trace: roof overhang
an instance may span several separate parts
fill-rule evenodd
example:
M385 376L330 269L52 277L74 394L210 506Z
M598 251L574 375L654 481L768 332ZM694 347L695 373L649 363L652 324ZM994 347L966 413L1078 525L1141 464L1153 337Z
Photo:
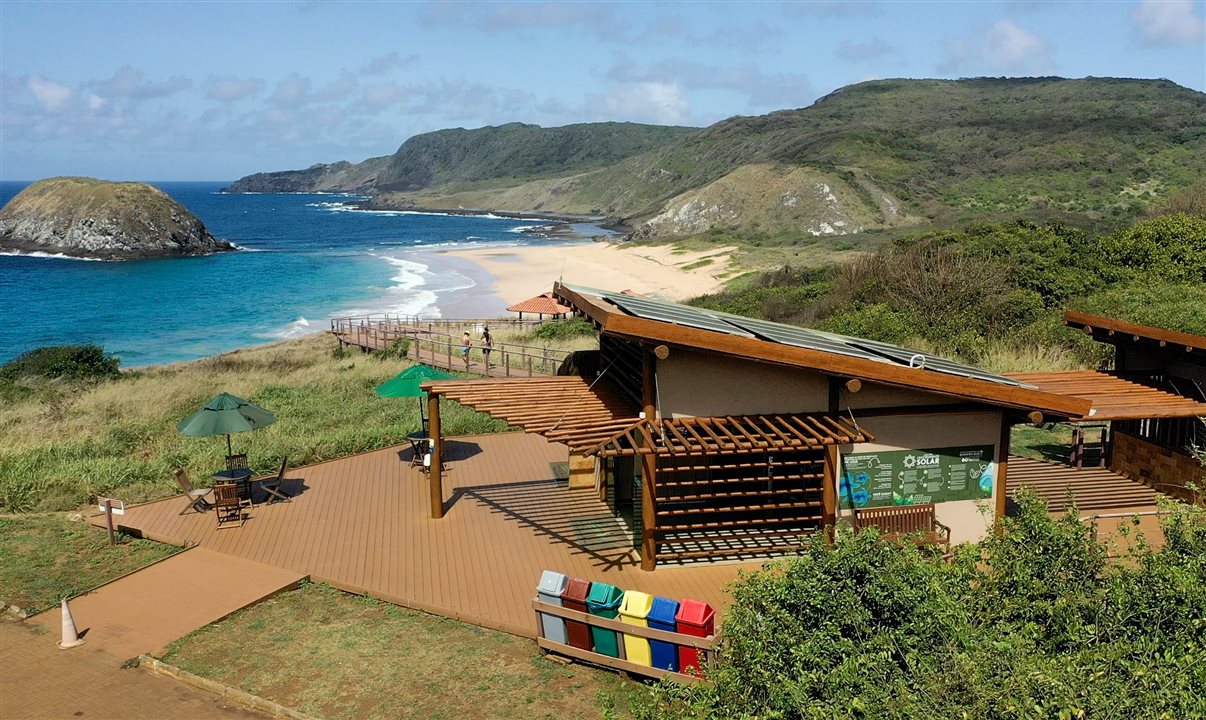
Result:
M1189 418L1206 416L1206 404L1161 388L1141 379L1129 379L1112 373L1088 370L1019 373L1011 374L1012 378L1034 385L1045 391L1084 399L1091 403L1092 410L1073 420L1090 421L1153 419L1162 418Z
M1180 350L1187 353L1201 353L1206 355L1206 337L1192 334L1152 327L1074 311L1065 311L1064 316L1065 325L1079 329L1101 342L1117 345L1125 343L1134 343L1173 350Z
M713 455L734 453L783 452L814 450L829 446L874 441L874 437L849 419L821 414L776 414L749 416L664 418L651 421L643 420L623 430L584 454L605 457L642 455L673 456Z
M836 376L861 379L896 387L929 392L995 406L1061 417L1081 417L1089 413L1092 403L1081 398L1033 389L946 374L787 345L641 318L626 314L606 301L557 283L554 287L554 294L597 325L601 332L624 337L638 342L690 348L745 359L814 370Z

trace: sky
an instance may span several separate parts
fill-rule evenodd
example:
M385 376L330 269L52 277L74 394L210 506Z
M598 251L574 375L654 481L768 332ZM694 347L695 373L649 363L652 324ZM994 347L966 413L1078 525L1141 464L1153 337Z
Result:
M28 180L57 175L85 175L118 180L231 180L247 174L390 154L411 135L449 127L478 127L517 121L547 126L609 120L704 126L728 117L806 106L837 88L870 79L1056 75L1162 78L1206 92L1206 0L906 2L251 2L72 2L0 0L0 180Z

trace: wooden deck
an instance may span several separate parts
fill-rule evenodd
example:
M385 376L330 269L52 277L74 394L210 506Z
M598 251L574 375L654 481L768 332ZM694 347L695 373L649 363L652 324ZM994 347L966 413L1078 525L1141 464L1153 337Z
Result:
M1031 488L1041 497L1047 500L1050 512L1062 512L1073 500L1080 511L1132 508L1154 509L1158 493L1150 488L1104 468L1077 468L1010 455L1007 478L1007 485L1011 494L1023 487Z
M724 587L742 569L754 569L762 562L668 565L651 572L640 570L632 533L591 490L569 490L565 481L556 479L569 451L534 435L510 433L447 439L446 517L431 520L426 477L409 463L410 449L397 447L291 470L284 485L294 502L255 506L243 527L218 530L213 514L179 513L188 504L183 496L129 508L119 520L121 529L173 544L189 543L296 572L343 589L519 635L536 635L531 602L541 571L546 569L677 599L688 597L707 601L720 610L728 603Z

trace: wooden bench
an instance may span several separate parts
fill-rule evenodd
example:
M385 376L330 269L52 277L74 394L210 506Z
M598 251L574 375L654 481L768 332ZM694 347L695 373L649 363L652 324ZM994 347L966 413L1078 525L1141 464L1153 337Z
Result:
M937 520L934 504L911 505L858 509L854 510L854 528L859 531L871 527L877 528L883 538L891 541L907 538L921 545L941 545L948 550L950 546L950 528Z

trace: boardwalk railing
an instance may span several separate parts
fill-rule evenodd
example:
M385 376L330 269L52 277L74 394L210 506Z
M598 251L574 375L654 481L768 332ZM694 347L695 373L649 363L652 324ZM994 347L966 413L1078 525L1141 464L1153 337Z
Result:
M382 351L401 341L408 343L407 356L419 362L447 370L474 372L493 377L526 377L555 374L571 351L505 341L495 340L489 356L489 368L480 343L480 330L487 325L497 330L534 328L547 321L534 320L494 319L427 319L398 315L378 315L341 318L331 320L331 330L342 345L358 347L365 351ZM475 342L467 364L461 353L461 334L469 331Z

